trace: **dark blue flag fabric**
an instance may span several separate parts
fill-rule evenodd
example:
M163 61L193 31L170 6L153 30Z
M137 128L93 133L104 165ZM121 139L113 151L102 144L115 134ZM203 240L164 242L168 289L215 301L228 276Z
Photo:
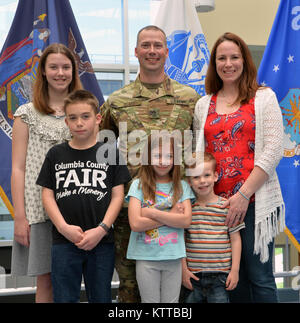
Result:
M0 55L0 197L12 215L10 183L11 169L11 144L13 115L18 106L31 100L31 87L34 80L39 59L43 49L51 43L56 42L63 43L73 51L77 61L81 80L85 89L89 90L98 98L100 105L104 102L102 94L91 65L71 7L68 0L19 0L15 16L10 30Z
M300 180L300 79L300 0L281 0L273 25L259 70L258 75L259 82L263 85L270 86L276 93L278 101L282 111L284 127L284 156L277 168L279 178L286 207L285 231L300 253L300 189L299 191Z

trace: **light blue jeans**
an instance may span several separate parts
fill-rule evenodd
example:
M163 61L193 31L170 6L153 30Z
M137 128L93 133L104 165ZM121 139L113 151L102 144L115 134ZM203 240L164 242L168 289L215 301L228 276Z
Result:
M136 276L139 288L142 303L178 303L181 286L182 274L181 259L174 260L151 261L141 260L136 260Z

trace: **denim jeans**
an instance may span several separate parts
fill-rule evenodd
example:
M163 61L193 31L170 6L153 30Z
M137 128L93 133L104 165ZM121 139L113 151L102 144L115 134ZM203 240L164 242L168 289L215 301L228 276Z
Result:
M111 303L111 284L114 268L114 243L108 243L98 244L95 248L90 251L86 251L78 248L72 243L64 243L62 244L56 244L52 246L52 271L51 275L53 288L54 302L59 303L74 303L79 302L80 298L81 283L83 275L87 298L90 303Z
M186 294L185 303L228 303L228 295L225 286L227 275L226 273L197 273L196 275L199 279L198 281L191 279L193 290L191 291L185 288Z
M237 303L274 303L278 302L277 289L273 272L273 248L274 242L268 244L269 252L269 260L265 263L260 262L260 256L254 254L254 231L255 209L254 203L250 203L244 222L246 227L240 231L242 242L242 251L239 276L239 282L235 290L229 292L230 302Z

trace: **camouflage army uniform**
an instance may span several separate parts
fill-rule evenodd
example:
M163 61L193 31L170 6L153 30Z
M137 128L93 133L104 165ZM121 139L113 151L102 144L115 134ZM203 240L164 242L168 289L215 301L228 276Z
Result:
M119 125L120 122L126 122L127 128L127 134L134 130L143 130L148 136L152 130L160 130L165 129L171 131L177 129L182 131L191 127L195 104L199 97L197 93L190 87L180 84L166 76L164 82L159 85L142 84L138 78L134 82L111 94L101 108L101 113L103 117L103 121L101 125L101 129L109 129L114 131L116 138L123 135ZM119 302L139 302L139 296L135 273L135 261L126 259L126 254L130 233L130 227L128 221L128 216L127 207L125 203L114 225L116 249L116 268L119 276L120 282L118 297ZM120 151L128 157L127 154L133 146L138 144L128 142L126 147L120 143ZM132 178L137 174L138 166L128 165Z

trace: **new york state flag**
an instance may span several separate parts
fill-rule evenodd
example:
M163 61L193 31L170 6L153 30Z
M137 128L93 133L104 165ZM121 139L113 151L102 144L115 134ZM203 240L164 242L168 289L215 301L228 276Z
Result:
M263 85L270 86L275 92L282 112L284 127L284 156L277 168L278 175L286 208L286 227L285 231L300 253L300 108L300 12L300 0L281 0L273 25L259 70L258 75L259 83Z
M92 92L98 99L100 104L104 102L101 90L98 83L91 64L71 7L69 0L19 0L15 16L3 47L0 53L0 212L6 214L8 212L13 216L13 208L11 204L11 190L10 186L11 166L11 144L13 120L14 113L19 106L30 101L32 94L32 84L34 81L40 56L45 48L51 43L56 42L65 44L73 53L77 63L81 81L84 87Z

